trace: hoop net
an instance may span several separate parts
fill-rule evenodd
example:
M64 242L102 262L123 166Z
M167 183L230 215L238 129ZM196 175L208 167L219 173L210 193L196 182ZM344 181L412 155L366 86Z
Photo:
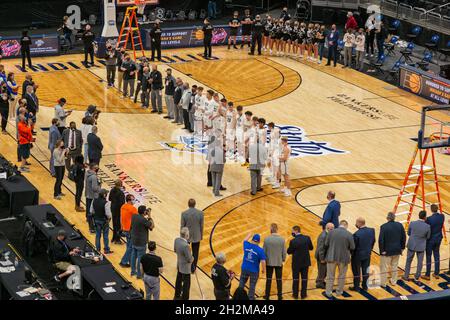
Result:
M141 15L144 14L145 7L146 5L146 1L144 0L135 0L135 3L137 7L137 13Z

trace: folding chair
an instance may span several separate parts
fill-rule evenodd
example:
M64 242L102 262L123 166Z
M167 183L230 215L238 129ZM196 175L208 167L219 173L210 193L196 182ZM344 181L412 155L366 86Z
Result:
M397 36L393 36L390 40L389 42L385 43L384 42L384 46L387 51L387 55L390 56L395 56L395 46L399 39L399 37Z
M406 36L409 40L409 41L414 43L414 41L418 36L421 33L422 29L420 26L414 26L408 34L406 34Z
M405 49L404 49L400 51L401 55L400 60L399 58L400 63L403 58L404 60L404 62L407 63L413 64L413 62L411 58L411 56L413 52L414 46L415 48L414 43L410 42Z
M431 37L430 41L425 43L425 46L424 55L427 51L433 53L431 54L435 54L438 48L438 44L440 39L440 36L436 34L435 34Z
M388 30L390 34L396 34L401 24L400 20L396 19L392 21L390 26L389 26Z
M422 60L418 62L417 61L417 66L424 71L428 71L428 67L432 59L432 55L431 52L427 52L424 56Z
M384 75L386 75L385 74L382 68L384 64L386 57L385 55L381 55L377 60L369 62L369 67L368 72L373 72L377 74L380 73ZM371 71L372 70L374 71Z
M386 71L388 72L385 79L387 81L391 81L389 80L395 81L399 79L399 71L401 63L398 61L397 61L390 70Z

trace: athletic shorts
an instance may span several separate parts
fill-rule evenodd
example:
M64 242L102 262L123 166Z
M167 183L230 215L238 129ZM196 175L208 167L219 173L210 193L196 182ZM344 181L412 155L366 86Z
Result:
M289 175L288 165L287 162L281 162L280 165L280 170L282 175Z
M264 37L269 37L270 35L270 31L264 31L263 33Z
M236 130L234 129L226 129L226 140L230 141L234 141L236 137Z
M238 32L238 28L230 28L230 36L237 36Z
M283 38L282 36L283 41L287 41L291 39L291 36L288 34L283 34Z
M242 36L247 36L251 35L251 27L242 27Z
M236 131L236 142L240 144L244 143L244 134L243 129L241 129L237 128Z
M20 144L19 147L19 153L21 157L21 158L28 159L30 156L30 144Z

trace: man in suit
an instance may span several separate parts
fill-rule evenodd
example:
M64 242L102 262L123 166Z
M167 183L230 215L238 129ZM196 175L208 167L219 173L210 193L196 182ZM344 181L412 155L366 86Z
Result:
M82 135L80 130L76 129L76 123L72 121L69 125L69 127L64 130L62 135L64 144L69 150L66 160L66 169L70 171L71 163L75 163L75 158L82 154L82 150L83 142Z
M427 242L426 247L426 274L422 278L426 280L430 280L431 268L431 257L433 254L434 260L434 274L433 274L436 279L439 278L440 268L440 247L443 237L443 227L445 220L444 214L439 213L438 209L439 209L438 205L432 204L430 208L432 212L431 216L427 218L425 222L430 226L431 235Z
M368 271L370 264L371 253L375 243L375 229L366 227L364 218L360 217L356 221L356 226L358 230L353 234L355 246L352 256L351 264L354 277L354 286L349 288L350 290L355 291L359 291L360 287L361 275L362 272L362 290L368 290L367 282L369 277Z
M208 169L211 175L211 179L213 191L213 195L216 197L221 197L220 190L224 190L221 184L226 160L226 152L225 152L222 139L218 138L218 134L210 137L210 142L208 145L208 155L207 159L209 163Z
M334 224L330 222L326 224L325 228L319 236L317 240L317 244L315 253L315 257L317 261L317 266L318 272L316 280L316 288L325 289L325 281L327 269L327 264L325 260L326 256L327 249L325 246L325 241L327 236L330 231L334 229Z
M405 248L406 240L406 235L405 230L402 224L395 221L395 213L389 212L387 216L387 222L380 227L380 232L378 241L380 256L380 284L382 287L386 287L388 270L390 269L391 274L391 284L395 286L397 281L398 269L398 264L400 256Z
M54 149L58 140L61 140L62 137L59 131L57 126L58 124L58 119L54 118L53 120L52 118L52 124L49 130L49 137L48 148L50 151L50 171L52 176L56 175L54 167L53 154Z
M191 272L194 273L196 269L199 253L200 242L203 238L204 220L204 213L201 211L195 208L196 203L195 199L189 199L188 203L189 209L183 212L181 216L181 228L186 227L189 229L189 234L190 236L188 241L191 245L193 258L194 258L191 269Z
M163 80L161 72L157 70L157 66L158 65L154 64L152 66L152 70L150 74L151 92L150 97L151 95L151 101L152 109L151 113L155 113L158 112L158 114L162 114L162 98Z
M326 38L328 42L328 60L326 66L330 66L331 59L332 61L333 59L334 67L336 67L337 54L337 50L339 37L339 33L337 29L335 24L333 24L331 28L331 30Z
M36 120L36 116L39 109L39 100L35 93L33 86L29 85L26 89L26 93L25 98L27 102L26 108L28 112L33 114L33 121L35 124Z
M250 143L249 148L249 159L250 165L249 167L251 179L251 195L256 195L257 191L262 191L261 182L262 184L262 173L264 169L267 158L267 151L264 145L265 141L259 141L259 136L260 135L256 134L256 142Z
M326 257L327 267L326 294L327 297L331 298L335 277L336 267L339 271L338 278L338 287L336 290L336 295L339 296L343 294L343 290L345 283L346 272L351 259L351 251L355 249L355 243L352 234L347 230L348 226L347 221L343 220L339 223L339 227L329 232L324 244L327 248L327 253Z
M295 238L290 241L287 251L288 254L292 255L292 272L293 282L292 291L293 291L292 295L294 299L298 299L299 283L299 274L302 280L300 297L304 300L307 296L307 292L308 270L311 265L310 255L309 251L313 250L313 246L310 237L302 234L299 226L294 226L292 229L292 236Z
M417 255L418 262L415 275L415 279L418 280L420 279L423 263L424 252L426 248L427 241L430 237L431 233L431 229L429 225L425 222L426 218L426 211L419 211L419 220L414 221L410 223L408 230L408 234L409 238L407 244L407 258L405 268L405 272L402 280L408 281L412 262L415 255Z
M322 227L324 229L327 223L332 222L335 228L339 228L339 219L341 206L339 202L340 201L335 200L335 192L331 191L329 191L327 195L327 199L329 202L327 206L323 215L323 219L319 223Z
M93 126L92 129L91 133L89 133L87 137L88 149L88 153L89 163L95 163L99 165L101 160L102 156L103 145L100 138L97 136L98 128L97 126Z
M265 293L265 299L269 301L270 292L271 290L272 276L275 269L276 280L277 286L278 300L282 300L282 273L283 263L285 262L286 258L285 239L278 234L278 227L276 223L271 223L270 230L271 234L264 241L263 247L266 257L266 269L267 273Z
M175 286L175 295L174 300L189 300L191 265L193 261L193 257L191 251L188 241L189 237L189 230L186 226L180 229L180 237L176 238L174 244L174 250L177 255L177 274Z

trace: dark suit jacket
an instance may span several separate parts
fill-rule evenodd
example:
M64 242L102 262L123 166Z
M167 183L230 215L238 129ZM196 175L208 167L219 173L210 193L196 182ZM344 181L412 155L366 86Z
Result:
M82 135L80 130L76 129L75 131L76 149L71 151L70 151L72 155L75 154L81 154L82 147L83 143ZM63 132L63 135L62 135L65 147L69 148L70 146L69 147L70 128L66 128Z
M321 222L322 227L325 228L326 223L332 222L336 228L340 227L339 226L339 222L340 210L341 206L338 200L331 200L327 206L323 215L323 218Z
M311 263L309 251L314 249L310 237L300 234L290 241L287 251L288 254L292 255L292 269L297 270L311 266Z
M438 213L434 213L426 219L426 223L430 225L431 231L431 235L429 241L441 241L443 237L442 230L445 220L445 218L443 214Z
M353 257L360 260L370 259L371 252L374 246L375 242L375 229L366 227L363 227L356 231L353 235L354 240L355 244L355 249L353 253Z
M96 135L92 133L89 133L87 137L88 149L88 155L89 159L101 159L102 155L103 145L100 138Z
M379 245L379 251L381 255L384 251L386 256L391 256L400 255L405 248L406 242L406 235L405 230L402 224L398 222L393 221L389 221L380 227L380 232L378 241Z
M27 102L27 110L35 115L39 108L39 101L36 95L34 94L31 95L27 93L25 96L25 98Z

